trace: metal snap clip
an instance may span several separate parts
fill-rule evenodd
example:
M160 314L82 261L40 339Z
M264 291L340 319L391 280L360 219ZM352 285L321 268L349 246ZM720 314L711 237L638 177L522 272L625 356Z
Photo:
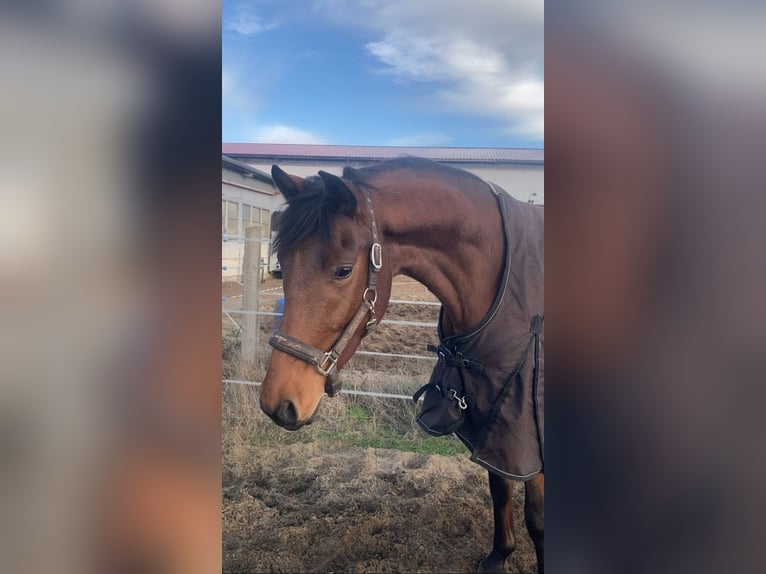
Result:
M461 410L466 410L467 408L467 404L465 400L465 397L459 397L454 389L450 389L450 397L458 402L458 405Z

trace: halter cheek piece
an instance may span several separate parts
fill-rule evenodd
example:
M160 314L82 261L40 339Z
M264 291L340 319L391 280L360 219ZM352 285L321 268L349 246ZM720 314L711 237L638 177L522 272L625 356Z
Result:
M331 349L324 352L279 330L275 331L268 342L272 347L315 366L320 374L326 377L325 392L330 396L336 395L340 390L342 386L336 367L338 361L354 334L362 323L366 321L365 332L371 331L377 324L375 309L377 298L377 275L382 266L382 247L379 241L374 210L369 192L364 191L371 219L371 225L372 245L370 251L368 271L368 282L359 307L355 314Z

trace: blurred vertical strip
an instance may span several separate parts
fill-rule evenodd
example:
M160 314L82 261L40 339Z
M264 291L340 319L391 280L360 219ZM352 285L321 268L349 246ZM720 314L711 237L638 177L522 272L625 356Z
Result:
M762 524L764 513L764 388L766 327L765 184L766 117L765 10L763 3L717 2L566 2L547 0L545 18L546 78L546 159L548 351L546 406L548 411L547 526L550 571L576 573L762 572Z
M0 316L0 572L129 572L208 573L220 570L220 322L218 306L220 159L220 3L203 0L145 2L89 1L5 3L0 12Z

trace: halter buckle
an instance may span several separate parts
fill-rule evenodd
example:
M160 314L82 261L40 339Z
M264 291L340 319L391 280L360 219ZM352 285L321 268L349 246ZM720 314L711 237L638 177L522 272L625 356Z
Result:
M370 253L370 262L374 271L377 272L382 268L382 247L380 243L374 242L372 245Z
M320 374L324 376L329 376L329 375L335 367L339 358L339 354L334 348L331 351L324 353L321 360L317 363L316 367Z

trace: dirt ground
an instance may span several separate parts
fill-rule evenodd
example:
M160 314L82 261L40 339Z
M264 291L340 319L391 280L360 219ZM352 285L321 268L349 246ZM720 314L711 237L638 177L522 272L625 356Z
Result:
M491 501L485 471L462 456L425 455L386 449L354 448L302 443L240 450L232 455L223 475L223 571L234 573L269 572L473 572L491 547L492 529ZM511 572L537 572L533 551L522 522L523 491L520 483L515 492L517 548L509 561Z
M227 445L223 463L223 571L233 573L272 572L473 572L491 548L493 521L486 470L469 461L467 452L458 456L431 455L387 449L366 448L321 442L278 444L242 441ZM435 328L383 325L366 339L361 349L390 352L426 354L425 342L435 342ZM523 486L519 483L515 492L515 521L518 545L509 562L510 572L537 572L534 552L523 523ZM385 318L435 322L439 307L391 305ZM396 277L392 298L419 301L436 301L420 283ZM261 309L272 309L282 282L268 278L261 293L272 293L271 298L262 297ZM235 284L224 284L225 307L237 306L242 287ZM379 371L390 369L385 360L375 359L369 366L356 360L361 367ZM413 369L425 374L431 367L421 360Z

